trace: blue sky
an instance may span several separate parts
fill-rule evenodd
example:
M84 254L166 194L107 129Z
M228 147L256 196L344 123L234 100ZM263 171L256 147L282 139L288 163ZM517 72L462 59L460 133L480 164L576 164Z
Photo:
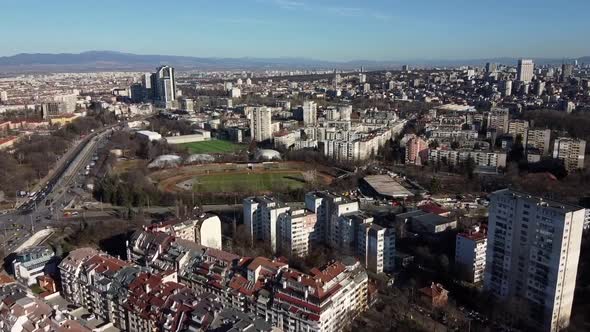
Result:
M77 52L89 50L114 50L134 53L226 57L301 57L331 60L367 59L371 60L460 59L507 56L514 57L573 57L590 55L590 19L590 0L293 0L116 0L2 0L0 4L0 29L2 36L0 55L11 55L23 52Z

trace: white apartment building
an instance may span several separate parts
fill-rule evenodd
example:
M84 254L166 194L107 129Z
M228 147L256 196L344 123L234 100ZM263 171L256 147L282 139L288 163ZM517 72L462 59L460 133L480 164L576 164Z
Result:
M506 167L506 153L500 152L475 151L473 150L453 150L431 149L429 151L429 161L432 163L447 163L455 166L472 158L477 166L502 167Z
M534 74L534 64L533 60L529 59L520 59L519 61L518 59L517 74L517 80L523 82L531 82L533 78Z
M318 191L316 192L310 192L305 195L305 202L306 208L317 215L318 222L320 225L320 229L321 235L326 243L330 243L333 230L336 219L346 213L350 213L358 211L360 209L358 201L351 200L342 196L333 194L326 191Z
M299 130L295 130L295 131L277 134L274 137L274 144L275 148L280 148L289 149L296 145L296 141L300 141L301 135L300 131Z
M476 140L478 137L478 132L471 130L456 130L436 129L429 132L431 138L438 139L443 138L447 139L464 140Z
M505 80L507 81L502 81L502 86L501 84L502 90L502 95L505 96L511 96L512 94L512 90L513 82L510 80Z
M540 150L543 155L549 155L551 130L549 129L528 129L527 134L526 146L535 148Z
M316 214L304 209L288 211L279 215L279 246L282 253L289 256L305 257L310 254L312 248L312 244L322 240L320 237L321 234Z
M504 189L490 195L486 265L484 280L484 288L499 298L524 301L525 305L521 305L515 310L523 312L514 312L515 317L524 318L536 329L547 331L560 331L569 324L575 287L585 213L583 208L531 196L527 194Z
M74 113L76 109L78 95L76 94L67 94L63 95L57 95L53 98L55 102L62 103L64 106L64 112L67 113Z
M251 136L253 141L260 142L273 139L272 138L273 131L272 126L272 113L271 109L264 107L253 107L251 113L250 124Z
M230 97L233 98L241 98L241 89L237 87L234 87L230 89Z
M367 270L377 273L389 273L394 271L395 263L395 232L393 228L387 228L374 224L365 223L359 226L357 245L357 255Z
M585 150L586 146L586 142L585 140L569 138L557 138L554 143L553 158L562 160L567 171L572 172L584 168Z
M304 101L303 108L303 121L305 126L313 126L317 125L317 106L316 102L312 101Z
M459 233L456 237L456 242L455 263L459 265L465 274L467 281L474 283L479 283L483 281L486 261L487 237L484 231L469 231L467 232Z
M170 233L177 238L197 243L204 246L221 250L222 246L221 219L218 216L210 214L204 214L182 222L168 226L159 227L155 226L154 229Z
M338 111L340 116L340 120L345 121L350 121L351 119L353 109L351 105L345 105L341 106L338 106Z
M34 247L23 250L17 253L12 265L15 277L19 281L29 286L37 283L37 277L42 276L47 272L56 272L54 271L46 271L56 269L55 254L51 248L44 246L40 246L38 247Z
M278 248L277 240L278 228L278 219L281 214L290 210L290 207L272 197L266 196L258 196L244 199L243 204L244 218L244 222L247 228L250 237L253 242L261 240L269 243L273 252L277 252Z
M520 135L522 142L523 146L527 141L527 137L528 133L529 123L527 120L510 120L508 126L508 134L512 135L515 139Z
M509 109L496 108L492 108L488 114L487 123L487 130L495 129L498 134L506 133L508 131L509 121Z
M357 211L348 212L344 213L338 217L332 219L330 236L329 237L329 243L331 247L336 249L340 252L344 254L352 255L356 253L357 244L358 242L359 230L361 229L361 225L368 224L372 224L374 218L371 216L357 210Z

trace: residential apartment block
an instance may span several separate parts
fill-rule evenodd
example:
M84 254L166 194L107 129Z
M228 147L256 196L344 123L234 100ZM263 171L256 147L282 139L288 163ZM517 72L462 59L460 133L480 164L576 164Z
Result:
M457 234L456 239L455 263L459 265L462 270L465 274L467 281L474 283L479 283L483 281L486 262L487 236L485 232L480 230L474 231L469 231Z
M573 172L580 169L584 168L585 153L586 145L586 140L567 138L557 138L554 143L553 154L553 158L558 159L563 161L565 167L568 172Z
M549 155L551 130L549 129L529 129L527 132L527 138L526 142L525 147L531 147L540 150L543 155Z
M272 139L273 132L272 123L272 109L265 107L253 107L250 116L250 127L252 140L259 142L267 141Z
M150 228L173 235L177 238L197 243L201 245L217 249L222 249L222 244L221 221L218 216L210 214L201 214L190 217L188 220L180 221L173 220L165 223L151 225Z
M405 163L419 166L424 164L428 159L428 143L420 137L414 137L407 142L406 146L406 150Z
M368 306L368 276L359 262L353 259L332 262L323 267L313 268L309 275L290 268L285 261L278 259L274 260L263 257L242 257L218 250L187 243L183 240L171 240L152 231L143 231L135 235L129 245L130 256L135 264L146 264L147 270L154 274L158 274L175 272L179 283L188 286L198 297L202 294L213 294L223 307L243 312L253 319L261 319L282 330L299 331L340 331ZM151 251L149 247L157 247L159 251ZM141 240L147 238L154 239L150 241Z
M245 199L243 208L245 221L249 234L253 239L263 241L270 245L271 249L284 255L304 257L310 254L316 245L326 245L345 255L356 256L369 270L379 273L393 271L393 257L395 253L395 234L393 229L389 229L373 224L373 218L359 209L358 201L327 192L311 192L306 195L305 204L305 209L294 210L280 201L268 196L253 197Z
M524 318L533 328L545 331L559 331L568 325L572 308L585 214L585 210L579 207L532 196L527 194L506 189L495 192L490 195L486 265L484 279L484 288L500 299L523 302L514 311L515 317Z
M472 158L477 166L506 167L506 153L502 152L493 152L474 150L455 150L429 149L429 161L432 163L447 163L456 166L466 161L470 158Z
M178 266L167 266L157 265L158 259L150 256L151 250L143 253L144 262L151 262L156 265L141 266L112 257L92 249L84 248L72 251L59 267L62 273L63 295L74 304L81 306L94 315L121 330L133 332L156 331L168 332L177 331L206 331L223 326L230 331L234 324L246 330L258 328L254 330L269 332L273 329L268 323L243 316L221 322L218 315L226 310L219 295L209 292L197 292L186 284L178 282ZM166 256L171 248L160 241L158 255ZM133 243L133 249L143 248L141 244ZM142 236L135 236L137 241ZM136 251L135 255L142 255ZM225 311L224 316L230 314ZM167 237L155 237L161 239ZM211 249L214 253L217 249ZM186 263L188 259L180 263Z
M321 233L319 229L319 225L316 214L304 209L298 210L291 210L279 215L278 220L278 241L281 253L290 256L305 257L311 253L312 248L312 244L320 242Z
M492 108L488 114L487 121L487 130L493 129L499 134L507 133L509 128L509 109L496 108Z
M526 144L527 140L529 124L530 123L526 120L510 120L508 124L508 134L512 135L515 139L520 136L523 146Z
M278 230L278 220L280 215L290 210L290 207L270 196L258 196L244 199L243 203L244 209L244 221L250 237L253 242L260 240L269 243L273 252L277 252L278 246L277 240Z

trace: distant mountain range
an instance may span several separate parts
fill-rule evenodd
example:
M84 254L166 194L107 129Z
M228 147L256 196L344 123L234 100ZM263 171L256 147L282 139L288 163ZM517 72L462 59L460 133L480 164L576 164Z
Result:
M490 62L509 64L516 64L517 59L513 58L472 59L460 60L434 60L421 59L402 61L378 61L362 60L342 62L317 60L305 58L290 57L280 58L225 58L155 55L142 55L110 51L89 51L76 54L72 53L51 54L47 53L23 53L11 56L0 57L0 72L46 72L69 71L152 70L159 65L168 64L182 70L198 69L205 70L224 70L237 69L252 70L275 69L327 69L332 68L349 70L364 67L368 70L398 68L404 64L422 67L451 67L463 65L480 65ZM572 62L574 58L546 59L534 59L536 64L559 64L563 62ZM590 56L576 58L581 63L590 63Z

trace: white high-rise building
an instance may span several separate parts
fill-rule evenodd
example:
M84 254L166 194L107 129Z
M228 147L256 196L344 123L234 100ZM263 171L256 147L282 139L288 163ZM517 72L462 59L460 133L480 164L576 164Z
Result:
M511 80L507 80L502 82L502 94L505 96L511 96L512 94L512 85L513 85Z
M338 217L332 219L329 241L330 247L336 249L340 252L346 254L351 255L355 253L357 245L357 240L362 225L369 225L373 223L374 218L371 216L361 211L354 211L345 213Z
M77 102L77 98L78 98L76 94L65 94L63 95L58 95L54 96L54 101L63 104L63 109L65 113L74 113L76 109Z
M536 81L534 87L534 91L535 95L540 96L542 95L545 90L545 82L541 81Z
M261 240L269 244L273 252L277 252L278 248L277 240L278 236L278 221L281 214L290 210L290 207L272 197L266 196L258 196L244 199L243 206L244 222L247 228L250 237L253 242Z
M580 207L534 197L527 194L504 189L490 195L486 265L484 280L484 288L500 299L515 303L514 308L509 308L513 313L515 318L523 319L535 329L546 331L559 331L568 326L572 307L585 214L585 209Z
M317 104L313 101L304 101L303 108L303 121L305 126L315 126L317 123Z
M317 215L305 209L288 211L279 215L279 245L281 253L290 256L307 257L311 252L313 243L321 242L320 233L320 226L317 221Z
M509 109L505 108L492 108L488 114L487 121L487 126L488 130L491 129L495 129L498 134L506 133L508 130L510 116L509 118Z
M508 134L512 135L515 139L519 136L520 136L522 145L526 145L528 132L529 124L528 120L510 120L508 124Z
M236 87L234 87L230 89L230 97L233 98L241 98L241 92L240 88Z
M533 78L534 72L534 64L533 60L529 59L521 59L518 61L517 74L517 80L523 82L531 82Z
M359 83L362 84L366 83L367 79L367 78L366 74L362 73L360 73L359 76Z
M306 208L317 215L318 221L320 224L320 232L325 242L329 243L332 232L337 219L339 217L346 213L351 213L359 210L359 205L358 201L351 200L345 197L327 192L328 191L319 191L317 192L311 192L306 194L305 199Z
M554 143L553 158L562 160L567 171L572 172L584 168L585 150L586 146L586 142L585 140L569 138L557 138Z
M548 155L550 147L550 143L551 129L529 129L527 133L527 137L526 146L535 148L541 151L543 155Z
M272 110L264 106L262 107L256 107L252 108L250 123L250 127L252 139L257 142L260 142L272 139Z
M471 231L457 234L456 241L455 262L462 270L465 274L467 281L474 283L478 283L483 281L486 260L487 238L485 232L479 231L479 230L475 232Z
M6 91L0 91L0 102L3 102L4 103L8 101L8 96Z
M154 88L154 99L162 106L167 108L172 107L176 99L176 94L175 71L173 67L167 66L160 66L157 70L151 83Z
M394 271L395 261L395 232L393 228L385 228L376 224L362 224L359 228L356 246L357 251L357 255L367 270L377 273L390 273Z
M338 108L340 115L340 120L345 121L350 121L352 116L352 109L353 111L352 105L344 105L342 106L338 106Z

